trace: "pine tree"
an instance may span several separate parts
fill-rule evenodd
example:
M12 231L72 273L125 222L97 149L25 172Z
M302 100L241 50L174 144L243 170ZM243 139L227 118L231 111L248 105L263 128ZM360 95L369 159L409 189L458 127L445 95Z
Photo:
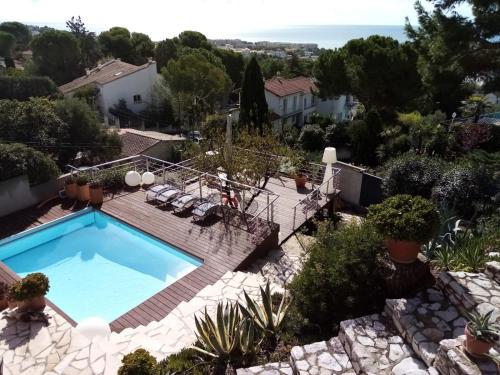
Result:
M245 70L242 85L240 107L240 122L250 128L258 129L262 135L265 124L268 124L268 105L265 97L264 82L260 67L255 57L252 57Z

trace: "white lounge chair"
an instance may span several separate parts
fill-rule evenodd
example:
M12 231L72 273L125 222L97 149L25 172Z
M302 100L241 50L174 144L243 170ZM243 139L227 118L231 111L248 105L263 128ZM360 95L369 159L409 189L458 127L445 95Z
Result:
M199 199L197 196L190 194L184 194L175 198L171 203L171 204L174 208L174 212L177 213L183 212L193 207Z
M182 192L176 188L172 187L159 193L158 194L155 199L162 204L166 204L170 202L180 195Z
M146 192L146 201L152 200L156 199L157 195L162 192L172 188L173 186L170 184L163 184L159 185L156 185L149 188Z
M221 207L220 203L216 203L207 201L204 201L195 207L192 212L193 217L193 221L203 221L207 219L209 217L216 214L220 208Z

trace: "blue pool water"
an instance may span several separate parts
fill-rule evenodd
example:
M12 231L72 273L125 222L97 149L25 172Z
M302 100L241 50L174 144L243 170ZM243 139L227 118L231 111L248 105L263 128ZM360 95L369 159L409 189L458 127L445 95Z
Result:
M99 316L109 322L114 320L175 281L201 265L201 261L120 221L98 211L91 210L87 212L72 215L6 240L0 242L0 259L19 275L23 276L33 272L42 272L48 276L50 283L50 289L47 297L73 319L77 322L89 316Z

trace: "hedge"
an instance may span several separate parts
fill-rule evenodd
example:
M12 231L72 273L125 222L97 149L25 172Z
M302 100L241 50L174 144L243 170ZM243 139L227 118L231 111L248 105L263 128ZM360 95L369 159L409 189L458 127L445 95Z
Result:
M58 176L60 172L55 162L48 156L41 152L22 144L0 144L0 181L6 180L26 174L27 175L31 185L35 185L40 184Z
M32 97L40 97L53 96L58 93L58 89L55 83L48 77L37 76L33 77L15 76L2 76L0 79L0 99L9 99L26 100Z

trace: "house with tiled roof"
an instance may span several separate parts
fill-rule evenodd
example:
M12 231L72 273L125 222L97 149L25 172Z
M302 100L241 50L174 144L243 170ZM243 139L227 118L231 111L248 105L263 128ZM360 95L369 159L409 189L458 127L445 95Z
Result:
M168 161L175 161L176 157L176 147L187 141L187 138L180 135L173 135L152 131L141 130L135 129L123 128L118 130L118 134L122 142L121 158L139 155L145 155Z
M96 99L98 107L105 117L105 121L114 117L110 112L110 108L119 103L120 100L124 100L128 108L134 112L138 113L146 109L153 100L154 87L158 77L156 65L155 61L149 61L145 64L138 66L124 62L119 59L113 59L90 70L86 71L85 75L63 85L59 87L60 91L66 96L73 96L78 90L89 87L96 88L97 95Z
M272 121L275 126L292 125L301 126L306 122L312 113L317 113L323 116L332 118L337 121L342 121L352 119L352 97L348 96L342 96L332 99L322 99L318 97L317 92L318 90L312 78L304 77L298 77L290 79L276 77L265 81L265 95L271 114Z

